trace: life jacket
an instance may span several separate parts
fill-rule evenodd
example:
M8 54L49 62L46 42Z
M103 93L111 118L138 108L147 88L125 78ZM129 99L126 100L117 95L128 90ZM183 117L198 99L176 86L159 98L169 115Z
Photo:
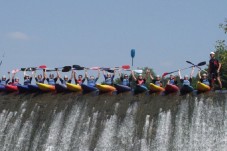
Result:
M188 80L183 80L183 85L187 85L190 86L190 81Z
M29 79L25 79L24 81L24 85L26 85L31 84L31 80Z
M217 70L219 66L219 61L216 59L210 59L210 61L209 62L211 71Z
M62 84L65 85L67 85L65 84L69 81L63 80L62 79Z
M43 79L37 79L37 82L40 83L44 83Z
M169 84L175 85L175 79L170 79Z
M49 79L48 84L51 85L55 85L55 80L53 79Z
M96 80L94 79L90 80L92 79L87 79L87 85L90 86L94 87L96 84Z
M136 83L138 84L136 85L141 85L145 84L145 80L143 79L137 79Z
M209 87L210 83L208 79L204 79L203 78L202 83L208 85Z
M122 85L127 86L129 86L129 79L123 79L122 81Z
M112 85L112 78L106 78L105 80L105 84L110 85Z
M159 81L155 81L155 83L154 84L158 86L161 86L161 82Z
M7 85L6 80L1 80L0 84L2 85L6 85L6 83Z
M83 83L83 79L79 80L80 79L76 80L76 83L80 85Z

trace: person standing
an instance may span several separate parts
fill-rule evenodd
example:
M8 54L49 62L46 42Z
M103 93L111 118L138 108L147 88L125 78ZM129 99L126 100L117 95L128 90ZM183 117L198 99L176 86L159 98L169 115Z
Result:
M210 58L208 71L211 81L211 87L214 88L214 80L217 80L219 85L219 88L222 89L222 83L220 78L220 74L221 64L218 59L215 58L215 53L213 52L210 53Z

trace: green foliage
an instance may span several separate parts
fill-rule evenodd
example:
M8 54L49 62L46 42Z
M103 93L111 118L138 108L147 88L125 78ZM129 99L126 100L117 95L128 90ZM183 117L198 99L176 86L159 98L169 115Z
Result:
M219 25L219 27L223 29L226 35L227 31L227 20L226 18L224 22L226 23L224 23Z
M218 40L216 43L215 50L216 48L215 54L215 56L218 60L219 58L220 63L222 64L221 71L221 79L223 86L223 87L227 88L227 47L225 43L225 40Z

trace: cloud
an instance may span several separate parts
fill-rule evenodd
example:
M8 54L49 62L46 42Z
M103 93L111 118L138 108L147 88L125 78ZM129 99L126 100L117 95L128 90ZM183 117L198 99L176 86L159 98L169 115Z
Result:
M6 35L11 39L20 40L29 40L30 38L28 35L22 32L11 32Z

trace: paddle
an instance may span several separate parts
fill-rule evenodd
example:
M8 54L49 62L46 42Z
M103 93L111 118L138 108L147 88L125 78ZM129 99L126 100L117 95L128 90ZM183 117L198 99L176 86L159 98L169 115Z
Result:
M206 62L204 61L202 62L201 62L196 65L195 65L181 69L170 72L167 72L163 73L162 77L166 76L167 75L172 73L177 72L180 70L183 70L197 66L195 67L200 66L202 66L206 64Z
M44 69L48 67L46 65L42 65L37 67L31 67L23 68L22 67L20 71L26 71L24 70L29 71L34 71L38 69Z
M198 65L200 64L196 65L193 63L189 61L185 61L188 63L196 67L201 70L205 71L206 73L208 72L204 70L199 67L200 66L207 64L206 63L206 61L199 63L203 65Z
M133 65L133 59L135 56L135 49L131 49L131 53L132 63L132 67Z

